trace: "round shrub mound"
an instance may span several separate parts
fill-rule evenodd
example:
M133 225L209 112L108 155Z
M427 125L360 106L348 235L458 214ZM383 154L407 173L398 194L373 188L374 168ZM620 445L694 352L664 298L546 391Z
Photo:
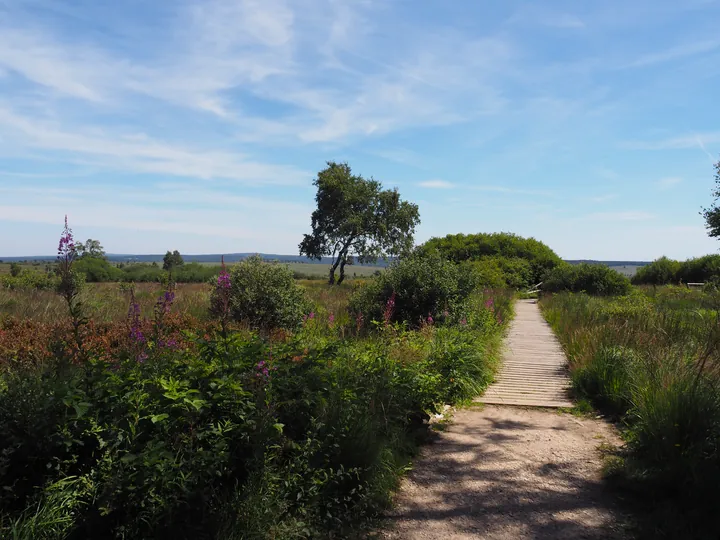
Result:
M538 283L546 272L562 263L561 258L545 244L533 238L526 238L510 233L479 233L470 235L460 234L450 235L440 238L432 238L419 248L423 252L437 251L441 256L454 262L495 260L490 265L500 266L502 272L509 272L514 275L509 279L511 287L520 280L518 288L522 288Z
M231 283L229 308L231 317L235 320L244 322L255 328L266 330L277 328L293 329L301 324L303 315L309 312L311 307L303 288L296 283L292 271L285 265L265 263L260 256L252 256L234 266L231 272Z
M575 265L565 263L555 268L546 274L542 287L543 291L552 292L568 291L573 292L583 292L593 295L610 296L628 294L632 290L630 280L618 272L605 265L583 263Z
M468 265L458 265L442 258L436 253L423 254L415 252L412 256L394 263L384 272L356 290L350 299L349 310L356 315L362 314L365 320L372 321L404 322L411 326L417 326L430 317L435 321L440 321L459 313L470 295L477 288L477 275Z

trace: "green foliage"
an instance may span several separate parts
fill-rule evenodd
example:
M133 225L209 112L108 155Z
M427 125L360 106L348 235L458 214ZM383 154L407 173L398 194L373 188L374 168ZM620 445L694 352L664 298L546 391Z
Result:
M648 265L640 267L632 279L632 283L637 284L664 285L673 283L677 283L681 266L680 262L672 260L666 257L661 257Z
M714 237L720 237L720 206L717 204L720 199L720 161L714 165L716 170L715 179L716 185L712 194L714 198L712 205L708 208L704 208L702 214L706 222L709 236Z
M223 337L200 333L188 349L149 349L150 357L139 363L132 354L120 354L109 363L90 358L85 364L53 363L26 367L8 366L0 374L0 487L0 537L7 538L346 538L355 526L378 514L388 504L390 492L425 430L421 422L441 405L473 397L490 381L501 335L493 307L506 301L479 298L469 309L467 324L437 328L428 325L418 332L394 331L361 339L330 330L318 336L307 326L288 339L270 341L242 332ZM265 268L282 269L253 259L244 268L262 282ZM233 279L243 275L236 268Z
M87 282L101 282L122 281L125 275L123 271L112 265L104 258L93 257L88 255L80 258L73 263L74 270L79 273L84 274Z
M0 287L12 290L55 290L59 281L56 276L51 274L27 271L21 273L15 277L11 275L0 275Z
M574 388L579 397L591 400L597 407L623 420L628 442L627 457L613 474L633 490L650 510L648 537L656 537L660 532L674 538L717 538L720 533L716 512L720 501L720 352L719 296L678 287L664 287L617 298L595 298L584 295L560 294L542 299L543 311L568 352Z
M629 279L618 272L603 264L593 264L581 263L576 265L565 263L551 270L545 277L542 287L543 291L552 292L566 291L571 292L585 292L592 295L624 295L629 293L631 289L631 284Z
M253 256L235 265L231 272L230 315L234 320L244 322L252 327L266 330L276 328L296 329L302 321L303 316L310 311L310 306L301 287L295 282L293 274L286 266L264 263L260 256Z
M659 285L689 283L701 283L714 282L720 280L720 255L713 254L690 259L680 262L663 257L646 266L640 268L632 280L634 284L643 285Z
M94 258L105 259L105 253L104 249L98 240L88 239L85 243L79 242L75 245L75 248L78 256L84 258Z
M477 287L477 276L469 266L456 264L441 258L436 252L425 255L418 253L395 262L383 273L358 288L350 299L349 310L355 314L362 314L365 320L372 321L401 322L413 327L421 325L430 317L439 322L452 317L457 317L462 313L471 294ZM394 304L391 310L387 307L392 297Z
M10 275L15 278L20 276L22 270L21 266L17 263L11 263L10 266Z
M531 264L528 260L520 258L510 258L498 256L484 257L479 260L466 263L471 265L478 276L478 281L481 286L486 288L495 289L506 288L515 290L526 289L538 283L535 279L535 275Z
M460 234L451 235L441 238L432 238L420 247L425 252L436 250L445 258L455 262L474 261L481 261L491 257L500 266L503 271L508 270L513 274L508 281L520 283L522 288L540 282L545 272L562 263L559 256L545 244L533 238L525 238L509 233L479 233L470 235ZM524 260L529 264L531 271L528 277L525 269L519 267L518 259ZM506 263L503 259L510 259Z
M163 259L163 270L168 271L172 271L176 268L183 265L184 261L181 255L177 249L172 252L168 250L165 255Z
M329 162L327 168L319 172L314 184L317 188L316 200L317 208L312 215L312 233L305 235L299 246L300 254L317 260L328 254L333 258L329 280L331 284L335 282L335 270L340 267L339 284L344 280L345 265L352 264L355 256L360 263L375 263L380 257L397 256L409 252L412 247L414 230L419 221L419 213L417 205L401 200L398 190L383 190L380 182L353 174L349 165Z

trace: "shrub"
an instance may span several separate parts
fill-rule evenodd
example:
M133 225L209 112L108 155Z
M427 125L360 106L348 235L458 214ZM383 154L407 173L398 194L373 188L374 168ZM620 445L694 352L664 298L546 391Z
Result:
M53 290L56 288L58 281L57 277L50 274L30 271L20 273L16 278L10 275L0 275L0 287L12 290Z
M580 395L587 398L597 406L617 416L622 416L627 412L632 402L631 389L631 371L637 360L633 350L620 347L604 347L597 351L591 361L573 372L573 382L574 390Z
M572 292L585 292L592 295L625 295L631 291L631 284L629 279L605 265L581 263L576 265L566 263L555 268L546 275L542 287L544 291L551 292L567 291Z
M22 270L21 266L17 263L14 262L10 264L10 275L13 277L17 277L21 275Z
M714 278L720 277L720 255L706 255L706 256L690 259L682 263L678 275L678 280L684 283L700 283L710 281Z
M437 251L442 256L454 262L473 261L482 260L488 258L497 258L514 260L519 259L525 260L530 265L531 273L529 277L530 285L538 283L546 271L553 268L562 263L560 257L545 244L533 238L525 238L509 233L481 233L469 235L461 234L451 235L441 238L432 238L419 248L424 252Z
M662 257L647 265L639 268L631 280L635 284L662 285L673 283L677 283L681 265L678 261L672 260L666 257Z
M276 328L292 329L299 326L303 317L310 309L310 305L301 286L296 283L292 272L287 266L264 263L260 256L252 256L234 266L231 272L230 315L234 320L246 323L253 327L266 330Z
M442 258L436 253L425 254L418 253L394 263L384 272L356 290L350 299L349 310L355 314L362 314L365 320L372 321L402 322L412 326L418 326L431 317L438 321L461 312L470 295L477 287L477 276L469 266L455 264ZM387 308L393 298L392 310Z
M123 271L112 265L105 258L93 257L84 257L76 260L73 265L76 272L84 274L87 282L102 282L121 281L124 275Z

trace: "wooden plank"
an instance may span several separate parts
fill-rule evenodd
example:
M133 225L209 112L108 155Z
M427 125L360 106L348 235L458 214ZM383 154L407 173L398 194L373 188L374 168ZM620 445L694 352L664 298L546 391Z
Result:
M522 300L516 303L516 316L511 325L505 343L502 367L495 381L477 401L489 404L548 407L573 407L567 393L571 386L567 368L567 360L561 347L548 324L544 320L535 301Z

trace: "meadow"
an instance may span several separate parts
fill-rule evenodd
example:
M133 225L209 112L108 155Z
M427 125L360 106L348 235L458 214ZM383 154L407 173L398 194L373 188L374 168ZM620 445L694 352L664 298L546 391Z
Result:
M541 302L542 310L568 352L575 396L588 411L597 408L619 423L627 442L627 450L607 456L606 474L611 483L621 492L623 499L635 505L641 518L641 533L648 538L719 538L720 522L716 513L720 502L720 294L715 290L691 290L684 287L636 287L628 295L602 298L579 294L563 293L544 297Z
M0 537L17 539L96 538L305 538L358 536L391 501L391 494L419 444L429 435L428 415L476 396L492 380L505 324L512 318L512 294L469 286L455 267L439 259L409 261L367 283L360 280L334 287L318 280L297 281L288 268L255 260L233 266L208 283L82 283L62 259L51 287L30 278L20 286L0 287L0 432ZM409 294L425 286L428 296Z

